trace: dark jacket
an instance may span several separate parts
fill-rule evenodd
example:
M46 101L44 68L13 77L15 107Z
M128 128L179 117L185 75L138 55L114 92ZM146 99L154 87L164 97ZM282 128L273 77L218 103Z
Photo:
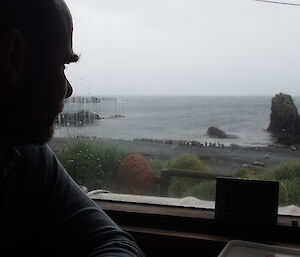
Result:
M3 151L0 157L0 238L0 256L103 256L144 256L130 235L122 231L79 187L67 173L48 146L39 146L29 145Z

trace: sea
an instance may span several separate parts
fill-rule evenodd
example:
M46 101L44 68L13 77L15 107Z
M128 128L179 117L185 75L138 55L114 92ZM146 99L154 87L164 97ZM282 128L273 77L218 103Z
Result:
M62 125L59 123L55 130L55 137L95 137L130 140L138 139L159 140L175 140L197 141L201 143L222 144L226 146L233 144L244 146L265 146L274 143L274 139L266 130L270 122L271 106L271 101L273 96L112 96L108 97L98 96L75 96L67 101L64 108L63 115L79 112L83 110L89 113L97 113L102 118L89 124L77 125L72 124ZM224 139L212 139L207 136L207 129L212 126L217 127L226 133L232 135L234 138ZM297 96L292 99L299 110L300 104L300 96Z

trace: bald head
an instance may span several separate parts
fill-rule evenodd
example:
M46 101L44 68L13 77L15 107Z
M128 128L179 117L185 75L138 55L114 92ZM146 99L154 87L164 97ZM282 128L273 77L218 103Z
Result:
M11 29L15 29L21 32L29 45L36 50L41 47L45 47L45 44L55 44L57 37L65 37L67 33L71 39L72 33L72 20L69 9L63 0L1 0L0 17L0 35ZM72 44L72 42L69 38L70 43Z
M20 135L19 142L34 143L44 143L51 138L53 131L53 124L57 115L62 109L63 103L63 99L70 96L72 92L70 84L66 78L64 72L64 65L78 60L78 56L73 53L72 44L72 34L73 28L71 15L68 8L63 0L1 0L0 17L0 84L2 91L7 98L7 102L2 102L2 108L10 109L13 113L8 113L8 117L20 117L16 119L10 124L15 124L14 128L9 128L9 131L14 131L14 140L16 140L16 135ZM11 98L19 100L15 110L11 109Z
M32 34L32 30L36 31L40 29L44 26L49 24L57 14L57 10L60 9L66 8L65 4L60 0L59 1L55 0L1 0L0 19L0 26L1 32L5 32L8 29L16 29L20 31L25 34Z

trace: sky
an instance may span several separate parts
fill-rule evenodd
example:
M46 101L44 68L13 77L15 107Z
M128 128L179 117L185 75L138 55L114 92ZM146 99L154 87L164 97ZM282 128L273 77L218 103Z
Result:
M252 0L83 0L66 0L73 17L74 30L73 45L74 51L80 55L80 61L67 67L66 74L73 86L75 95L200 95L265 95L272 96L280 92L289 94L293 96L300 95L300 6L296 6L266 3ZM297 3L297 0L288 2Z

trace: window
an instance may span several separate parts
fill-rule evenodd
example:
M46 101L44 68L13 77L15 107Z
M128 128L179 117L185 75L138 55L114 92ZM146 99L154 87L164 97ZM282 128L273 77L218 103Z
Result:
M300 107L300 58L299 7L246 0L211 1L177 0L126 1L108 0L101 1L91 0L83 1L67 0L74 22L74 50L82 56L80 62L67 68L66 73L74 88L74 96L66 101L64 112L58 119L54 137L50 144L68 171L80 185L87 187L88 191L99 189L118 194L109 196L122 198L122 194L145 195L138 200L176 205L214 208L215 177L219 175L276 180L280 181L280 204L282 213L290 213L289 204L300 205L300 173L299 150L295 144L284 146L276 144L276 138L266 131L270 123L271 101L276 94L283 93L291 95L296 106ZM300 214L299 209L295 208L294 214ZM153 196L164 196L158 200Z

